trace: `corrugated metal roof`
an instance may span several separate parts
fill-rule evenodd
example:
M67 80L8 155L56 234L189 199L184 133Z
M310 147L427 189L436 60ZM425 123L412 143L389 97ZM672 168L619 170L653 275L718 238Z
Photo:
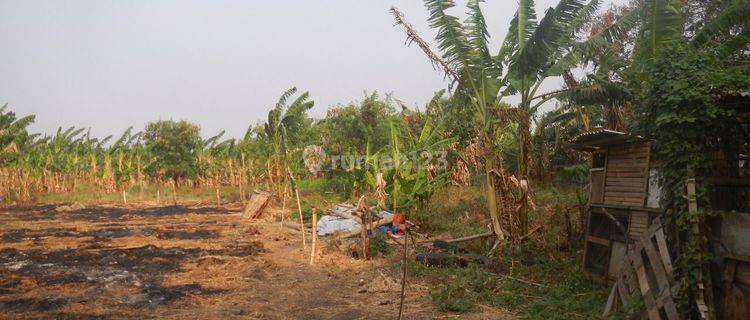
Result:
M641 139L641 136L634 136L627 133L606 129L598 129L583 133L582 133L571 139L571 143L570 148L586 151L593 151L598 150L605 146L624 143L636 139Z

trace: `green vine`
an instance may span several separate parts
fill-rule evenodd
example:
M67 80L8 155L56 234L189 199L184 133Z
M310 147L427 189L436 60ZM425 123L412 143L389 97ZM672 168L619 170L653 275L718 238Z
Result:
M748 77L738 72L734 72L709 55L677 47L671 50L666 50L646 68L640 104L636 108L635 131L653 141L653 155L660 165L658 177L663 191L662 205L666 210L666 219L672 244L677 255L677 275L681 280L681 290L678 300L685 311L692 314L699 280L710 257L703 253L707 240L704 236L695 235L692 231L695 227L704 228L703 222L711 213L708 195L708 182L706 178L711 171L711 156L722 147L722 136L736 122L734 112L722 107L719 97L748 89ZM700 210L689 213L686 195L686 180L696 178L696 199Z

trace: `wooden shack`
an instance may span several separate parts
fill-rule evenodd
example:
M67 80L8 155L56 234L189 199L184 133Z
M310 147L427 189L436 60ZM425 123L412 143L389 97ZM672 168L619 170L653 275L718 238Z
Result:
M600 282L610 283L620 275L620 268L628 247L626 234L632 239L639 239L654 219L664 212L660 206L661 190L656 177L660 166L652 157L652 143L642 138L618 131L601 129L576 136L571 142L571 148L591 153L588 214L585 236L584 269ZM716 150L711 171L706 178L710 181L709 196L712 210L719 212L708 221L711 233L709 239L713 262L711 266L715 306L719 316L728 319L750 319L750 163L742 150L746 150L750 140L747 125L743 125L744 137L733 138L732 146L737 145L731 153L724 150Z
M658 206L660 191L654 183L649 183L657 167L651 160L650 151L650 143L639 137L616 131L603 129L582 134L571 140L572 148L592 153L590 175L589 200L584 261L584 268L602 282L607 282L619 276L619 265L616 261L622 261L627 249L624 231L632 238L638 239L648 227L651 220L661 211Z

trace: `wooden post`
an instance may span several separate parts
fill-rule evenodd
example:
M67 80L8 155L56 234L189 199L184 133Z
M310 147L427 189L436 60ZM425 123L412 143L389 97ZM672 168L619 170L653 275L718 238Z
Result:
M176 206L177 204L176 185L176 182L173 178L171 181L172 191L173 204Z
M217 206L220 206L221 204L220 194L219 191L218 187L215 189L216 197Z
M241 202L244 204L245 202L245 197L243 188L244 180L244 171L243 171L240 173L238 185L240 197ZM243 164L243 168L244 170L244 166Z
M160 188L157 188L156 199L157 204L160 204Z
M126 204L127 204L127 194L125 189L123 189L122 192L123 203Z
M297 188L294 188L299 215L300 223L302 228L301 232L302 236L303 248L305 250L307 250L306 244L306 240L304 224L303 215L299 196L299 192Z
M296 181L292 172L290 168L288 167L286 168L292 184L292 188L294 189L299 215L300 223L302 227L301 232L302 236L303 248L305 250L307 250L306 244L306 240L304 224L303 215L300 201L298 188L296 184Z
M699 293L696 302L701 319L705 319L712 320L716 319L715 309L713 303L712 284L710 276L705 279L703 277L704 267L698 277L698 281ZM689 213L696 213L698 210L696 194L696 180L692 178L686 181L688 208ZM703 238L703 233L699 225L704 221L700 220L692 226L692 236L694 237ZM708 250L708 249L704 241L701 241L701 246L704 252Z
M312 212L312 241L311 248L310 265L314 265L314 261L316 256L316 252L317 232L317 210L316 206L311 208Z
M286 201L287 189L288 187L286 183L284 186L284 188L282 194L282 201L281 220L281 224L283 227L285 214L286 206Z
M369 258L369 243L367 235L370 226L368 217L370 216L369 211L365 203L365 196L361 196L357 205L357 209L360 213L361 220L360 236L362 256L365 260Z

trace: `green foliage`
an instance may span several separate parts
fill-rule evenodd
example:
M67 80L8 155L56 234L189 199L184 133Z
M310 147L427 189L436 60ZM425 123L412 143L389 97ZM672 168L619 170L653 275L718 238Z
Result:
M477 310L477 304L487 305L510 310L527 319L600 319L602 309L606 301L608 291L604 288L593 285L579 266L579 262L575 259L561 260L552 260L537 257L533 265L516 264L511 277L519 279L529 280L542 285L538 286L524 282L498 276L490 271L474 266L466 268L436 268L418 264L411 266L409 270L410 275L434 281L440 284L440 289L430 295L431 300L441 311L462 312L469 312ZM506 267L513 256L503 256L500 263Z
M476 310L475 300L472 292L459 283L452 281L443 287L441 291L431 294L431 299L440 311L445 311L462 313Z
M415 218L423 219L430 198L437 189L444 186L448 183L448 172L440 171L447 167L445 160L445 149L454 139L441 137L439 128L433 126L432 122L428 118L422 127L414 132L407 126L409 122L402 122L400 126L392 121L390 123L390 145L366 160L371 165L364 174L367 182L372 189L376 188L376 175L382 173L386 182L386 193L390 196L393 209L410 214L416 214Z
M147 125L143 135L146 150L155 157L156 160L150 169L162 177L168 179L176 180L182 178L195 178L198 173L198 169L196 159L196 153L199 149L201 144L201 140L198 126L189 123L185 121L178 122L169 120L152 122Z
M702 267L709 257L702 252L706 239L689 235L692 228L702 225L705 218L710 212L704 209L694 213L688 211L685 196L685 184L688 179L697 178L697 199L699 208L710 208L707 196L708 181L703 178L711 176L711 150L723 150L726 155L739 155L738 145L725 143L734 133L741 132L740 124L731 110L724 108L717 98L741 92L750 88L750 79L744 73L728 68L708 54L689 49L677 47L661 53L647 69L648 78L644 85L643 101L637 110L639 116L636 128L643 134L654 141L654 157L660 162L659 179L664 194L663 205L667 210L667 217L673 228L682 235L679 241L681 254L678 258L678 270L683 280L682 300L685 307L691 309L694 294L698 291L697 280L702 272Z
M369 248L370 256L389 256L393 253L393 249L389 243L388 239L384 234L380 234L370 239L369 244Z

